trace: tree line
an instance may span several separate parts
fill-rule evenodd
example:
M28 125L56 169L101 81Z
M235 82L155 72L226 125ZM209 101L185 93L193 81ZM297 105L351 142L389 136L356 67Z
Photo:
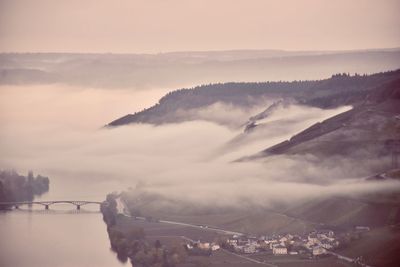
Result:
M48 192L50 182L49 178L41 175L34 176L33 172L31 171L28 172L27 176L20 175L14 170L0 170L0 202L31 201L33 200L35 196L39 196L44 193ZM0 209L5 209L5 206L0 206Z

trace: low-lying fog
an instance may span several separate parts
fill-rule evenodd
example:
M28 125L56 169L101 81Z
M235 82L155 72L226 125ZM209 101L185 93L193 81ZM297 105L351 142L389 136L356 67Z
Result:
M0 168L13 168L22 174L30 170L51 177L51 189L46 198L88 198L102 200L108 192L134 187L139 183L141 189L162 195L175 200L192 201L199 204L236 205L241 200L265 205L277 201L291 201L321 195L358 193L397 187L399 183L389 182L361 182L356 179L368 173L368 167L375 164L374 160L354 166L338 161L323 163L312 156L296 157L278 156L255 162L231 163L236 159L256 153L291 136L314 123L346 110L350 107L327 110L294 105L276 110L264 123L263 128L243 136L243 127L231 127L204 120L158 126L140 124L110 129L101 128L107 123L123 115L138 111L155 103L167 91L163 89L147 91L90 89L52 85L48 86L0 86ZM247 118L254 115L238 110L234 107L218 104L198 112L206 116L226 114L226 118L245 123Z

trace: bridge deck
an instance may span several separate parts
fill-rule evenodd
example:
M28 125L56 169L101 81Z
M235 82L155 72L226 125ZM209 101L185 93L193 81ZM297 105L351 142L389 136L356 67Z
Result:
M53 201L25 201L5 202L0 202L0 205L6 206L10 206L18 208L18 206L25 205L32 205L36 204L40 205L45 206L46 209L48 209L50 205L57 204L70 204L75 205L79 210L81 206L91 204L96 204L101 205L102 203L103 202L95 201L75 200L55 200Z

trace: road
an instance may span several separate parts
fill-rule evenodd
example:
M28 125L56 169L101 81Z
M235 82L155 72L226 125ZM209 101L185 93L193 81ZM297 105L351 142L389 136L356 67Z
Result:
M336 253L331 251L327 251L327 255L328 254L335 256L339 259L341 259L348 262L353 263L355 259L347 257ZM363 264L360 266L367 267L372 267L374 266L366 265L368 264Z
M233 231L225 230L226 229L216 228L211 226L203 225L198 225L180 222L165 220L159 220L160 223L163 223L177 225L191 227L201 229L207 231L213 231L219 233L230 235L238 235L240 236L245 234L243 233Z

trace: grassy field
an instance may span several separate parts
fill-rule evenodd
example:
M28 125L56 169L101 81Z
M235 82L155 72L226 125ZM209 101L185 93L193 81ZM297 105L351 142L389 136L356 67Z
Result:
M306 201L298 202L269 209L261 206L253 206L248 208L238 207L234 208L200 207L184 203L169 202L160 196L148 195L135 191L123 193L123 199L133 214L166 220L211 226L227 230L255 235L290 234L305 234L316 229L330 229L338 233L352 231L356 225L377 228L400 223L400 194L395 187L393 190L382 193L369 194L362 197L323 197ZM165 201L169 205L159 205Z
M299 266L310 267L335 267L352 266L352 265L341 260L339 260L335 257L331 256L323 258L317 259L304 259L299 255L281 255L277 256L271 255L265 254L267 255L258 254L260 255L253 255L249 257L261 261L265 261L273 264L279 267L295 267Z
M128 217L120 216L117 221L118 228L122 230L126 230L130 227L139 227L143 228L145 233L146 239L153 240L162 239L164 240L181 238L183 236L193 240L199 240L203 242L211 242L219 235L212 231L208 231L197 228L186 226L175 225L155 222L149 222L141 220L137 220Z
M229 266L246 267L252 267L269 266L264 264L254 263L249 261L224 252L225 251L217 251L209 257L189 257L188 262L178 266L181 267L193 267L202 266L225 267ZM264 259L259 256L257 257L250 257L260 260L266 260L266 262L270 263L278 267L352 267L352 265L348 263L338 260L334 257L330 257L322 259L314 260L306 260L293 256L268 256Z
M184 264L179 265L179 267L197 267L201 266L202 267L204 266L223 267L229 266L236 267L259 267L264 265L251 262L245 259L226 253L223 251L216 251L209 257L194 256L188 257L187 262Z
M150 211L146 215L148 214L156 218L161 218L165 220L177 221L194 224L199 224L219 227L228 230L260 235L258 234L285 233L301 233L313 230L318 225L306 221L293 218L271 211L244 211L241 210L237 211L214 213L208 213L196 215L192 214L181 214L165 213Z

